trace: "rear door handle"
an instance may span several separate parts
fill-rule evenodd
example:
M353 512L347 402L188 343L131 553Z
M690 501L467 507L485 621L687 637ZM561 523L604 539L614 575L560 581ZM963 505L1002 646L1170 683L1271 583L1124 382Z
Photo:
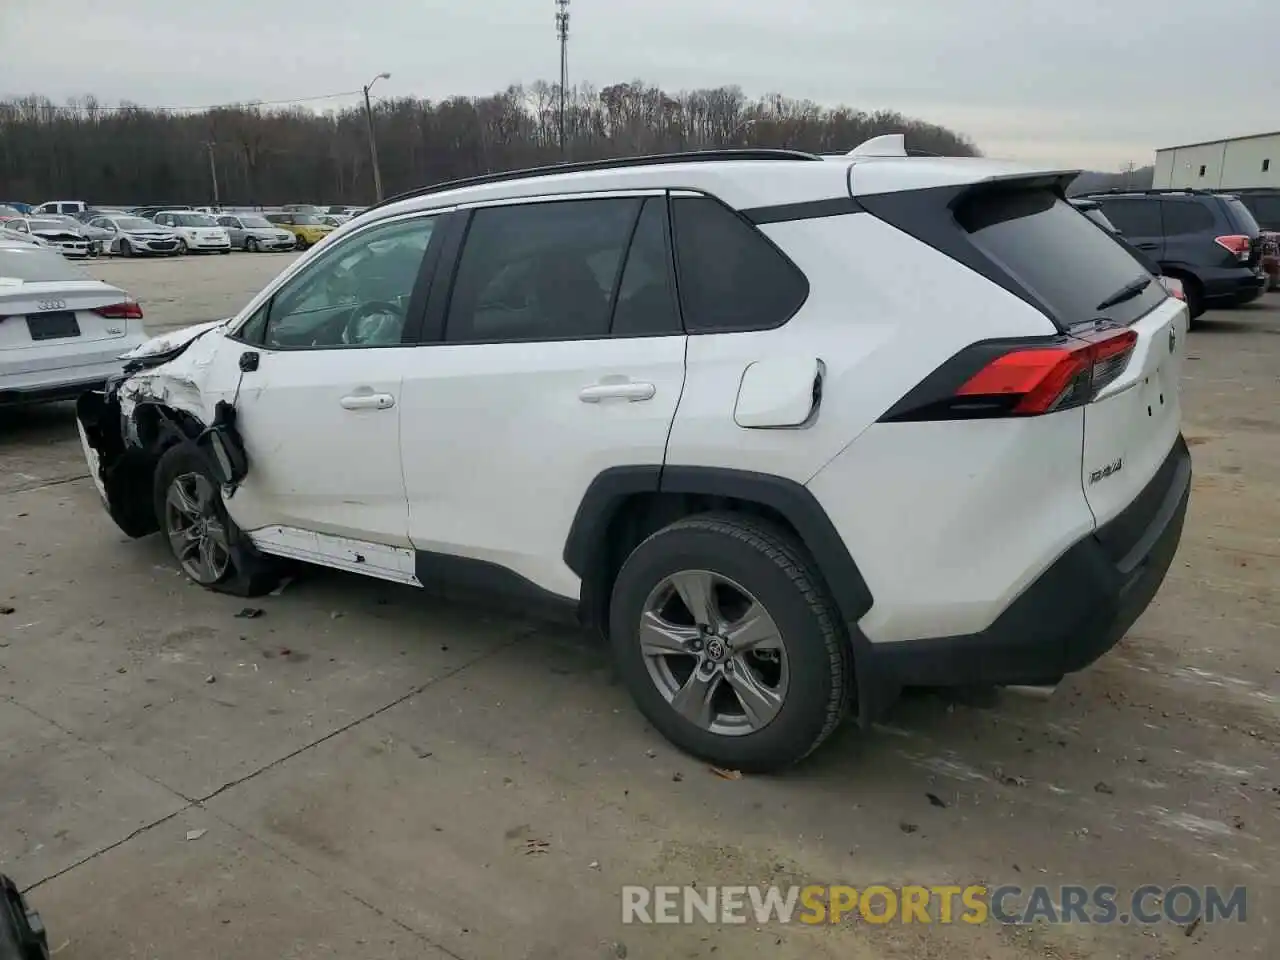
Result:
M340 402L342 407L347 410L364 410L368 409L381 410L392 408L396 402L392 394L380 393L368 393L351 395L343 397Z
M579 399L584 402L595 403L608 399L623 399L634 402L652 399L657 392L654 383L625 381L617 383L600 383L583 388L579 393Z

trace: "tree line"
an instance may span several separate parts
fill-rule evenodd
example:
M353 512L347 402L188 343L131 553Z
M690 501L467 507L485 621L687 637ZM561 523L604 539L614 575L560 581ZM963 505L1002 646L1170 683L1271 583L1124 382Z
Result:
M941 126L889 111L868 112L772 95L751 100L736 86L669 93L640 81L603 87L577 86L566 92L562 145L558 87L540 81L486 97L454 97L437 101L408 97L380 100L374 104L374 124L385 195L473 174L577 160L721 147L768 146L819 152L844 152L871 136L904 131L909 149L941 155L977 155L977 148L967 137ZM276 204L288 202L369 204L374 192L364 105L319 113L298 108L270 109L251 105L220 107L201 112L175 112L128 105L106 107L90 96L59 105L35 95L0 101L0 198L39 202L54 198L82 199L99 205L211 201L210 153L216 170L219 197L224 204Z

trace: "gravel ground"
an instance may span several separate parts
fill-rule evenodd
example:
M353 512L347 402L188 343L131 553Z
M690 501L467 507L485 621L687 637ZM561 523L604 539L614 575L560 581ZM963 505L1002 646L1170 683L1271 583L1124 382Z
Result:
M786 776L725 780L672 749L646 726L613 676L606 653L574 630L511 619L366 579L319 570L254 605L262 616L237 617L246 604L185 583L157 538L129 542L104 515L85 470L65 404L0 416L0 605L0 715L0 868L31 889L61 960L110 957L577 958L1138 958L1275 956L1280 830L1280 632L1276 583L1280 573L1280 295L1266 304L1213 316L1191 337L1183 404L1197 474L1182 548L1159 598L1117 649L1042 702L1013 694L907 697L876 731L842 730L811 760ZM1248 885L1247 922L1197 925L1052 925L622 926L622 885L698 883L1114 884L1124 894L1143 884ZM231 314L289 259L287 255L100 262L89 269L138 295L154 331Z

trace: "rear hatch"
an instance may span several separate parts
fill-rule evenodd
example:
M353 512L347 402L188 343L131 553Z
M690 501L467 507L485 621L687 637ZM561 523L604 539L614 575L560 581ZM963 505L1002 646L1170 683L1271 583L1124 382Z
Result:
M1246 205L1237 197L1223 195L1221 199L1233 223L1233 228L1241 235L1249 239L1248 255L1244 262L1249 267L1256 270L1260 267L1262 255L1262 246L1261 229L1256 219Z
M1171 297L1132 254L1050 190L1033 187L977 195L957 206L957 218L980 250L999 263L1068 337L1103 347L1089 374L1091 400L1085 405L1081 476L1085 496L1100 527L1121 512L1146 487L1174 445L1180 426L1179 383L1188 319L1184 303Z
M866 209L960 261L1042 311L1060 331L1056 337L1030 337L1015 344L991 345L1017 354L970 381L961 393L1011 396L1035 367L1035 387L1013 411L1013 415L1051 414L1069 407L1084 406L1080 467L1083 491L1098 525L1105 524L1138 497L1170 453L1179 432L1179 375L1185 348L1188 317L1184 303L1170 297L1155 277L1123 246L1062 198L1066 175L1023 175L916 191L860 197Z

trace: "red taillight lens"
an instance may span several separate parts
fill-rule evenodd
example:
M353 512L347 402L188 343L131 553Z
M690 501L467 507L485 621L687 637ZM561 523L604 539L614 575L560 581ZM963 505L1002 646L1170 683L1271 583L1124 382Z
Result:
M1234 255L1239 261L1248 261L1251 250L1251 242L1249 237L1245 235L1227 235L1215 237L1215 242Z
M1137 341L1137 334L1130 330L1101 332L1080 337L1078 346L1073 342L1062 345L1016 349L994 359L966 381L956 392L956 397L1001 399L1009 405L1006 414L1020 416L1039 415L1087 403L1103 388L1122 373Z
M143 312L139 304L133 300L109 305L93 309L93 312L107 319L143 319Z

